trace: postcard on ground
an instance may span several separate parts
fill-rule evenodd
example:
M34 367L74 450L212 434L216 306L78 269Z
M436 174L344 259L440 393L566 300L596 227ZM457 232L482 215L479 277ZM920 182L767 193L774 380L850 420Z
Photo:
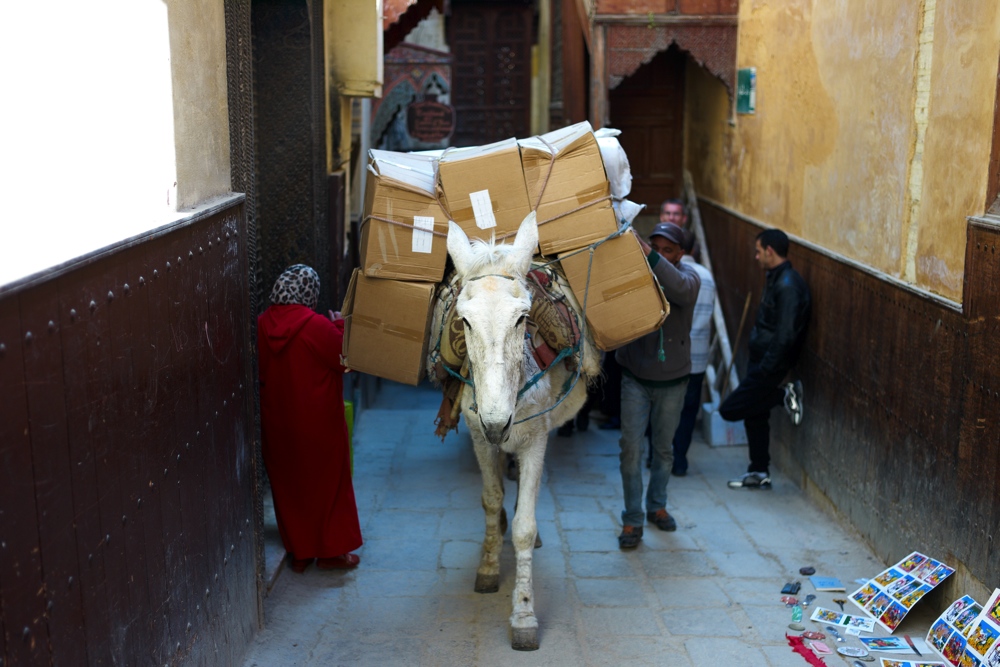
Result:
M962 667L1000 667L1000 616L1000 589L996 589L981 611L972 623L964 649L960 654L958 665ZM944 656L950 661L948 650L950 645L946 644Z
M819 607L817 607L811 616L810 620L844 627L849 629L854 628L860 631L869 632L874 631L874 620L859 616L854 616L834 611Z
M897 637L873 637L869 638L861 638L860 640L867 649L872 652L895 653L899 652L912 653L913 649L909 645L904 639Z
M902 660L897 659L881 658L881 667L946 667L945 663L934 661L935 662Z
M851 600L891 633L897 628L899 624L912 607L929 592L954 572L954 568L918 552L914 552L865 583L850 596Z
M976 619L982 610L982 606L977 603L971 596L963 596L951 604L938 618L931 626L926 637L926 641L932 648L936 652L953 665L958 665L961 656ZM944 654L947 646L948 652L951 658Z

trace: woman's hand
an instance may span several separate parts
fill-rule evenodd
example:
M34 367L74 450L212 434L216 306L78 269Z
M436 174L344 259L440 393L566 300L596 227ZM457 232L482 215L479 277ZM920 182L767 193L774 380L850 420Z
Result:
M330 320L333 322L344 319L340 311L334 311L330 310L328 312Z

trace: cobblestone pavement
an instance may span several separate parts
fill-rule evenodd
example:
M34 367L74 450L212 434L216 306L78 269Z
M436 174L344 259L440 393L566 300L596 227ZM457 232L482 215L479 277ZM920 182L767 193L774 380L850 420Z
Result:
M689 454L689 475L668 482L668 508L680 526L670 534L647 525L642 545L628 553L617 548L622 498L616 432L592 428L567 438L551 434L537 516L544 547L535 551L534 578L541 647L537 652L512 652L508 626L514 559L509 530L503 548L500 592L483 595L472 592L484 526L480 498L481 480L467 431L450 434L443 443L432 434L439 396L435 390L387 384L374 407L362 413L355 430L355 484L364 539L359 569L345 573L310 569L302 576L283 568L265 602L265 625L250 651L246 667L360 665L649 665L686 666L718 665L796 667L808 664L788 647L784 636L792 616L778 593L785 581L802 579L801 597L814 590L798 568L811 564L819 574L839 577L851 591L855 579L876 575L884 566L851 529L819 509L777 470L772 491L729 490L724 482L746 469L745 447L711 448L696 439ZM896 632L922 637L932 620L917 609ZM814 605L837 609L831 593L818 593ZM507 481L506 509L512 515L515 484ZM836 654L825 659L830 666L850 663Z

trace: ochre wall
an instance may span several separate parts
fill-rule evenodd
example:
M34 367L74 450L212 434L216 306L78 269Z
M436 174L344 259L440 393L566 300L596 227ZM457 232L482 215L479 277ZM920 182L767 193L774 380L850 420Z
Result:
M756 115L737 115L735 127L730 124L731 104L722 83L692 64L688 75L686 159L699 194L886 273L955 300L961 300L964 264L966 215L983 214L1000 46L1000 5L993 0L926 0L922 3L900 3L895 0L786 0L782 3L748 0L740 2L738 67L757 67Z
M1000 38L1000 5L993 0L938 0L935 21L930 99L930 117L926 135L923 192L916 257L916 282L940 293L961 297L965 236L965 215L983 213L986 206L985 197L998 67L998 42Z

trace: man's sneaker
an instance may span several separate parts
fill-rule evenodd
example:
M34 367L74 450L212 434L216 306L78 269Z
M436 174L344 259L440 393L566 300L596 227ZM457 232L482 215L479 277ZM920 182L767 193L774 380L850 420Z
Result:
M771 489L771 480L768 474L757 472L748 472L735 479L729 480L727 485L731 488L767 489Z
M618 538L619 546L622 549L629 549L636 548L641 540L643 535L643 527L639 526L625 526Z
M796 381L787 383L784 388L785 393L784 400L784 406L792 421L793 425L797 426L801 424L803 413L803 389L800 381Z
M655 512L647 512L647 520L656 525L661 531L676 531L677 527L675 519L664 509L661 509Z

